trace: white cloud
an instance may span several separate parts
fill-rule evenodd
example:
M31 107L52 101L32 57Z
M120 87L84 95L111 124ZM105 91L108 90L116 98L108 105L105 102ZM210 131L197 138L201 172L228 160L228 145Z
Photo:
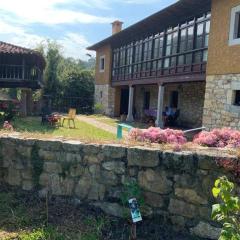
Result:
M103 16L97 16L85 13L81 9L71 10L64 9L59 7L59 4L72 4L76 0L40 0L36 1L32 0L0 0L0 10L2 11L1 15L13 14L15 18L16 18L24 24L34 23L51 24L74 23L110 23L113 19L109 17ZM83 0L83 3L87 4L87 0ZM99 0L96 0L96 4L99 3Z

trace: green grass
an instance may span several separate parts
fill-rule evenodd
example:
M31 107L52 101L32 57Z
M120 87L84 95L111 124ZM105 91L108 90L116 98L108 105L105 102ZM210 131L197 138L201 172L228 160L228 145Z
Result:
M119 118L112 118L99 114L95 114L97 115L89 115L90 118L93 118L98 121L109 125L112 126L116 127L118 123L122 123ZM147 124L139 122L134 122L132 123L127 123L130 125L135 128L147 128Z
M35 134L42 134L47 136L49 135L51 136L69 138L89 141L108 140L116 140L116 136L115 135L111 133L98 128L82 121L75 119L76 128L68 128L67 124L63 127L53 127L46 124L45 125L41 125L41 119L38 117L29 117L25 118L16 118L12 123L15 131L28 133Z

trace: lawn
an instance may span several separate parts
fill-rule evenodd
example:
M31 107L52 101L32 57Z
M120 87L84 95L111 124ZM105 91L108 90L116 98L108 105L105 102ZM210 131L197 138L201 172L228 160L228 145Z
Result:
M90 115L87 117L93 118L98 121L112 126L116 127L118 123L122 123L119 118L111 118L107 116L99 114L95 114L97 115ZM128 123L126 124L130 125L135 128L147 128L147 124L140 122L135 122L131 123Z
M68 128L67 124L66 123L64 127L53 127L49 125L45 124L46 125L41 125L41 119L38 117L28 117L24 118L16 118L12 123L15 131L33 134L40 134L46 136L62 137L65 138L76 139L88 141L109 141L116 140L116 135L98 128L87 123L79 120L75 119L76 128Z

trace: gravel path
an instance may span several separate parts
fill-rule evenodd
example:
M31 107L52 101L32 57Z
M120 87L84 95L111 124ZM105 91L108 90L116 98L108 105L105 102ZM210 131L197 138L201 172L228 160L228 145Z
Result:
M76 117L81 121L83 121L96 127L109 132L115 134L117 133L117 127L114 127L110 125L99 121L93 118L88 117L83 115L80 115ZM123 131L123 136L126 137L128 136L126 135L128 135L126 131Z

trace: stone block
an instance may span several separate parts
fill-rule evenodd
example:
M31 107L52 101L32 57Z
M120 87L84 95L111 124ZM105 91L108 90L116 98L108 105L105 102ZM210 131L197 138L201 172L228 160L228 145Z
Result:
M124 174L126 169L125 168L125 163L120 161L112 161L108 162L104 162L102 165L102 167L106 170L115 172L117 174Z
M105 170L101 171L101 179L100 177L99 182L105 184L109 186L114 186L118 185L119 181L119 180L116 174L113 172Z
M105 145L106 146L103 146L102 150L105 158L110 159L121 159L126 158L127 154L127 150L126 148L122 146L118 146L110 145L109 146Z
M84 171L84 167L79 164L75 164L71 165L70 169L70 173L71 177L79 177L83 175Z
M170 213L176 215L185 217L190 218L194 218L199 215L197 214L199 213L198 209L195 205L187 203L183 201L175 199L170 199L170 203L168 209Z
M204 198L200 196L199 195L196 191L192 189L176 188L175 191L175 195L180 198L184 199L185 201L190 203L202 205L206 205L208 203L207 199Z
M21 176L20 171L16 169L11 167L11 168L8 169L7 178L7 182L9 185L16 186L20 186L21 184Z
M124 214L125 210L126 212L125 208L116 203L100 202L95 202L97 203L93 203L92 205L99 208L104 212L109 215L122 218ZM129 211L128 209L127 211Z
M158 166L159 162L159 152L155 150L145 149L133 148L129 148L128 151L127 155L128 161L128 166L132 166L147 167L154 167Z
M33 182L30 180L23 180L22 183L22 189L28 191L32 190L34 186Z
M163 194L168 194L172 192L172 187L173 183L168 178L167 180L166 172L164 171L156 171L149 169L145 170L147 171L143 171L139 172L138 179L139 185L144 189L153 192Z
M41 149L39 151L39 157L46 161L57 161L59 158L59 154L56 152L48 151Z
M45 162L44 165L44 171L51 174L55 174L53 173L57 174L62 172L62 168L60 164L55 162Z
M199 224L195 227L190 229L191 234L202 238L212 239L215 240L215 239L219 239L221 231L221 228L217 228L213 226L208 223L204 222L199 222Z
M96 182L92 182L91 187L89 190L88 197L89 200L103 200L105 195L106 189L104 185L102 184L100 184Z
M82 160L82 155L80 153L76 154L72 153L66 153L66 161L69 162L73 162L80 163Z
M71 179L67 178L63 178L58 175L51 175L50 178L50 188L53 195L62 196L71 196L73 192L74 185L74 181Z
M162 208L164 205L164 198L158 194L150 192L145 192L143 193L144 199L146 204L150 205L152 207L158 208Z

